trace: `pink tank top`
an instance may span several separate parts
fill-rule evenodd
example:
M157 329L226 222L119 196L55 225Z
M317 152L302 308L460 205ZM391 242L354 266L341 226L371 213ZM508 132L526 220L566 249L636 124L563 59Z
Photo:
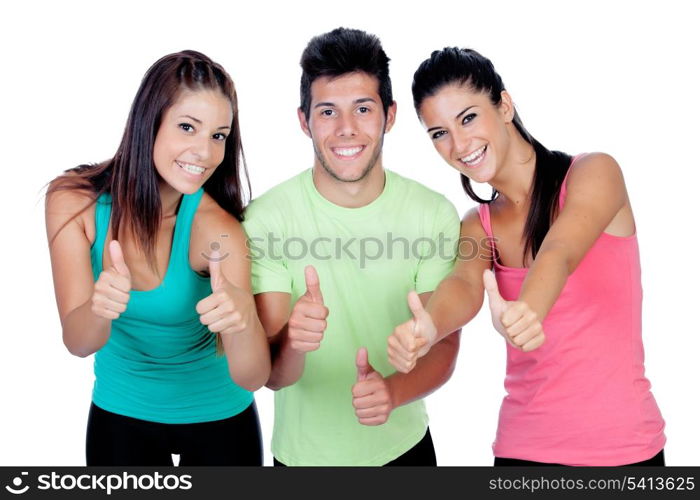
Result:
M500 411L497 435L493 446L494 456L577 466L614 466L643 461L656 455L665 445L664 421L650 389L650 383L644 373L644 355L642 343L641 307L642 299L640 260L636 235L621 238L603 232L566 282L562 292L542 324L547 339L540 348L525 354L507 344L506 392ZM495 261L495 273L501 295L507 300L517 300L528 269L507 267ZM488 236L493 237L488 204L483 204L478 207L481 223ZM563 207L566 191L566 177L559 195L559 207Z

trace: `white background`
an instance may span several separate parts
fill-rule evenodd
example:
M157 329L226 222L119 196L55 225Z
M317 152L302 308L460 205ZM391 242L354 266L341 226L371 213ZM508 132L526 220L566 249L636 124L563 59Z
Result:
M492 59L515 100L527 128L548 147L569 152L602 151L612 154L623 167L636 218L643 266L646 371L667 425L667 462L671 465L699 465L698 349L700 345L698 321L697 207L699 168L696 151L698 128L698 39L691 2L497 2L493 1L379 2L211 2L158 1L122 2L27 2L21 7L0 6L1 150L3 180L0 197L2 224L1 266L0 380L2 403L0 422L0 465L84 465L84 435L92 383L92 359L73 358L64 347L54 300L43 218L42 186L66 168L111 157L118 145L131 101L146 69L162 55L187 48L200 50L225 66L235 80L239 92L241 128L255 196L312 164L312 148L297 124L299 57L310 37L341 25L363 29L379 35L389 56L398 112L397 124L385 140L384 165L447 195L463 214L472 204L461 191L456 174L438 158L416 119L409 90L414 69L435 49L455 45L475 48ZM492 463L491 449L503 387L505 348L482 314L464 330L458 367L450 382L427 400L440 465L487 465ZM264 388L256 394L263 427L267 465L273 412L271 392Z

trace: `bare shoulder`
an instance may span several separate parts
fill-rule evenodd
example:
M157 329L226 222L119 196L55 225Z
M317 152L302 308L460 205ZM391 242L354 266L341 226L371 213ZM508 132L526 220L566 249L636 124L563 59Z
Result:
M49 185L45 201L45 214L48 236L51 241L63 227L70 223L78 224L83 229L90 226L85 219L90 217L92 212L88 210L95 202L95 194L87 183L81 182L75 175L67 174L54 179Z
M210 239L214 239L223 237L238 240L245 241L245 235L241 223L231 214L218 205L218 204L209 194L205 192L201 200L193 222L193 232L196 228L199 236Z
M481 223L478 206L468 210L464 216L461 223L461 237L487 237L486 233Z
M613 157L608 154L599 152L585 154L576 160L571 167L571 170L567 179L567 189L576 189L577 187L610 188L620 188L624 187L624 181L621 168L617 161Z
M246 237L241 224L235 217L219 206L217 202L208 194L204 192L193 221L190 243L190 260L192 268L197 271L204 272L208 271L209 260L206 258L214 251L218 251L225 258L232 256L235 261L244 260L247 254Z

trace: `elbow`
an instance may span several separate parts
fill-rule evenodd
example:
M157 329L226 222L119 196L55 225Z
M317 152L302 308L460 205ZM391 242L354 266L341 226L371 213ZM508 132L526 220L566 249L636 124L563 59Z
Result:
M235 384L244 389L251 392L257 391L267 383L270 373L268 365L267 369L260 370L256 373L237 374L232 371L230 373L231 378Z
M64 344L71 355L76 356L76 357L85 358L94 353L89 350L82 348L78 346L73 346L68 343L64 342Z
M293 382L286 382L271 374L271 375L265 384L267 388L273 391L277 391L293 384Z
M68 339L66 334L64 331L63 338L63 342L66 348L71 355L82 358L86 358L95 352L85 346L79 344Z

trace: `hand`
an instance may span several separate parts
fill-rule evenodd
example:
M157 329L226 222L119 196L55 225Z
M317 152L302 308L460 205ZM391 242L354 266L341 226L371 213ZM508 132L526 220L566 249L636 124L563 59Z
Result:
M210 257L209 268L212 294L197 303L196 310L200 317L200 322L208 327L211 332L224 335L242 333L252 324L255 313L255 305L251 294L246 291L235 286L226 279L222 272L219 251L214 251Z
M543 344L545 337L542 327L537 315L524 301L505 301L500 294L495 276L491 270L485 270L483 276L484 286L487 293L494 327L506 340L512 346L526 352L534 350Z
M131 282L131 277L130 272L124 260L123 254L119 243L116 239L109 242L109 250L112 266L107 270L103 270L100 274L97 281L94 286L91 309L94 314L103 318L111 320L117 319L121 314L125 312L130 298Z
M414 290L408 293L408 305L413 315L412 319L396 327L388 340L388 360L399 372L408 373L415 367L418 359L426 354L432 346L437 336L436 328L429 313L424 308L418 295Z
M371 426L380 425L387 421L391 412L394 408L389 385L384 377L369 364L367 350L364 346L358 350L356 358L357 381L352 388L353 398L352 402L357 417L360 424Z
M324 305L323 298L320 287L319 278L314 267L309 265L305 269L306 292L297 301L288 320L288 330L287 337L291 348L297 352L304 353L319 349L327 324L326 319L329 313L328 309Z

